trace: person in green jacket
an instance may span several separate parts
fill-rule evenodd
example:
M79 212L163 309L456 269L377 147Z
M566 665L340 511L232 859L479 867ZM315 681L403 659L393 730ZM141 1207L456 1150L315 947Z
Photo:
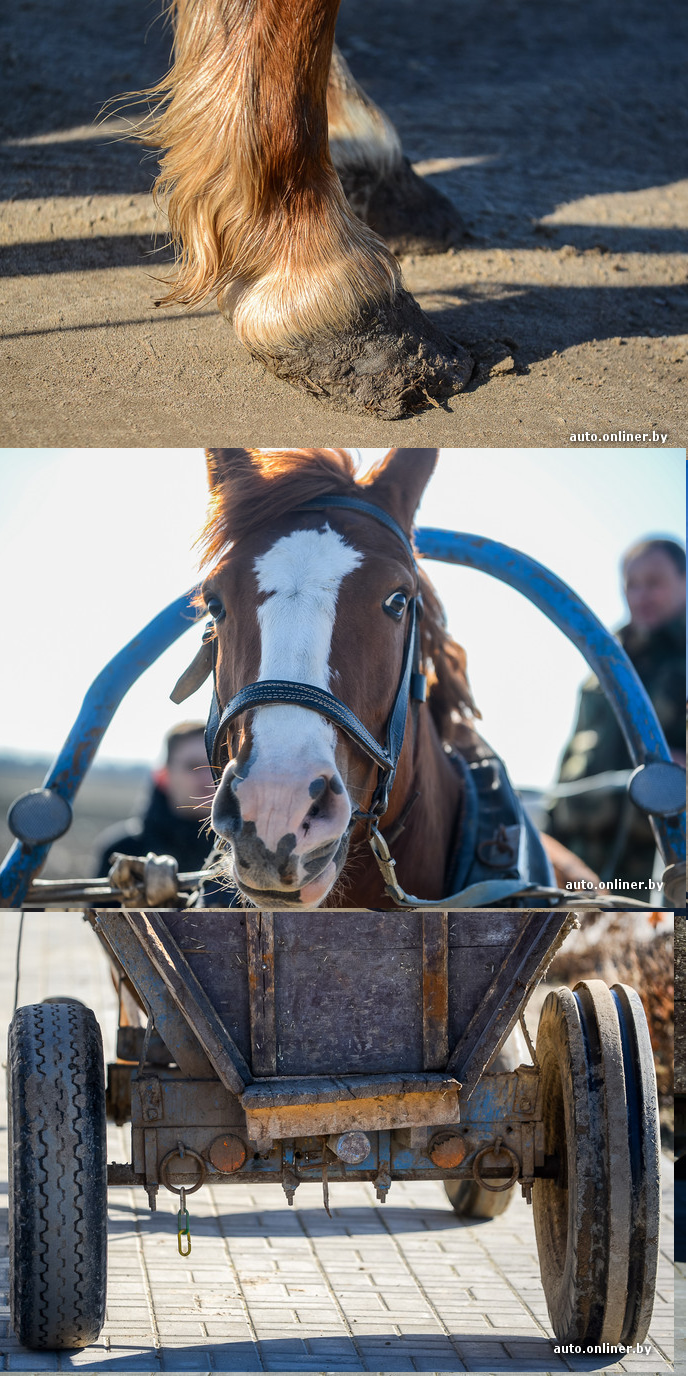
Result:
M645 882L652 876L655 859L655 841L648 821L629 799L623 787L599 777L631 769L632 762L612 708L593 674L581 688L576 726L560 763L559 784L570 785L595 778L601 786L549 799L545 830L583 859L600 878ZM646 689L658 715L674 760L685 768L686 694L686 556L684 548L675 540L650 537L632 546L623 557L622 572L630 620L616 633ZM633 891L633 898L650 897L650 889Z

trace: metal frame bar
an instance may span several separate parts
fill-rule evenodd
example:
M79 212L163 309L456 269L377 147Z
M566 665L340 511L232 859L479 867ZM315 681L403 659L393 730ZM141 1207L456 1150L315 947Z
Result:
M160 976L154 968L138 936L126 921L124 913L119 909L97 910L92 917L96 932L133 985L144 1008L152 1015L155 1028L170 1051L183 1074L190 1079L216 1079L216 1072L199 1042Z
M252 1083L253 1077L250 1069L160 916L157 912L124 910L121 914L122 921L127 924L139 942L153 970L160 979L224 1086L236 1095L241 1095L246 1087Z
M570 587L549 570L523 553L501 543L463 532L455 533L433 528L422 528L415 532L416 551L424 557L473 568L506 583L528 598L574 643L596 675L613 709L627 744L632 761L636 766L657 760L671 763L671 756L654 708L646 691L621 644ZM666 865L686 859L685 813L678 817L649 816L657 844Z
M95 679L87 691L78 714L62 748L44 779L42 787L52 789L71 804L93 760L103 736L123 698L137 680L198 618L192 603L198 589L194 588L175 600L154 618L112 658ZM20 908L32 880L40 871L50 851L50 843L32 848L16 840L0 868L0 905Z
M657 760L671 762L671 757L652 703L621 645L570 587L539 563L518 550L480 536L423 527L415 532L416 549L421 556L473 568L505 582L530 600L575 644L599 679L615 713L635 766ZM44 787L53 789L69 802L74 798L118 705L135 680L197 619L191 614L196 587L169 605L110 661L90 686L68 738L44 781ZM50 844L30 848L16 841L0 868L0 905L21 907L32 879L38 874L49 852ZM685 815L674 817L649 817L665 865L685 860Z
M246 911L247 959L250 1019L251 1059L254 1076L274 1076L277 1072L274 915L270 912Z

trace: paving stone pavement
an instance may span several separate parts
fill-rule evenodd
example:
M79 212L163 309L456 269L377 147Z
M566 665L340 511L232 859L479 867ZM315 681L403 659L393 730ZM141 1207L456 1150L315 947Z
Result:
M39 1354L22 1349L10 1329L7 1304L6 1169L2 1174L2 1270L0 1277L0 1369L11 1371L371 1371L565 1372L594 1371L658 1373L672 1370L674 1327L674 1270L671 1260L673 1191L671 1165L665 1160L663 1238L649 1355L556 1354L540 1282L531 1212L519 1197L499 1220L469 1226L457 1220L436 1183L394 1184L387 1203L379 1207L369 1185L331 1185L332 1219L325 1214L319 1186L302 1184L290 1209L279 1186L232 1185L205 1189L190 1198L192 1254L185 1260L176 1252L175 1201L166 1195L152 1216L143 1190L119 1188L110 1191L109 1291L106 1324L99 1342L81 1352ZM113 1056L116 1004L106 963L96 939L77 914L30 914L25 918L18 1002L22 1005L56 993L75 995L94 1008L103 1028L106 1058ZM6 1026L12 1014L18 914L0 914L0 998ZM111 1128L110 1159L129 1160L126 1129Z

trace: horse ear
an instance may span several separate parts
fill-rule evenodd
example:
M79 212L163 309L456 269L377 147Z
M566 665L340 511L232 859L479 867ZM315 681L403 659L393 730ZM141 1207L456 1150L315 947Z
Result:
M435 468L439 451L435 449L419 448L401 448L391 450L371 478L371 493L398 522L406 530L410 532L414 516L424 490Z
M206 462L208 483L211 491L218 487L228 479L244 473L250 468L252 461L251 451L241 448L235 449L206 449Z

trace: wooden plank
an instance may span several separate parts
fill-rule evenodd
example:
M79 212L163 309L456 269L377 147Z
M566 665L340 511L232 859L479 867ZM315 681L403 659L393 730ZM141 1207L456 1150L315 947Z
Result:
M144 1006L152 1012L156 1030L162 1038L183 1074L192 1079L215 1079L215 1070L161 978L152 965L138 938L134 935L120 910L107 909L95 911L96 929L103 942L132 982Z
M451 944L451 927L452 915L450 914L449 975L449 1043L450 1049L457 1043L468 1027L476 1011L484 1002L495 975L505 957L508 946L499 947L489 944L467 948Z
M164 921L164 915L151 910L125 910L123 915L168 989L176 1005L197 1038L223 1084L234 1093L240 1094L253 1078L249 1068L172 937Z
M243 1108L262 1106L269 1107L337 1101L353 1101L359 1098L398 1096L406 1094L455 1091L461 1088L454 1076L446 1074L418 1073L418 1074L280 1077L256 1081L246 1088L242 1096Z
M241 1100L246 1116L250 1138L258 1143L276 1138L317 1135L354 1130L377 1131L406 1126L442 1125L459 1121L459 1083L448 1075L418 1075L402 1076L314 1077L310 1079L264 1081L248 1087Z
M418 949L420 945L420 927L418 913L408 913L327 909L308 913L283 910L275 913L275 938L278 949L288 950L294 955L319 950L342 954L354 950L377 952L385 950Z
M539 910L527 913L516 942L506 952L483 998L476 1008L468 1026L452 1051L446 1068L460 1077L464 1090L464 1097L468 1098L484 1069L517 1020L519 1012L550 963L555 942L564 929L571 929L577 920L572 913L558 911L547 914ZM486 922L492 916L486 912Z
M251 1063L250 1021L247 964L246 916L241 910L193 910L181 911L165 910L160 916L205 992L229 1035L236 1044L247 1063Z
M254 1076L267 1076L276 1074L277 1047L276 1034L275 1001L274 917L272 913L262 912L246 913L246 930L251 1041L251 1063Z
M448 1039L448 914L444 912L423 912L422 917L422 934L423 952L422 975L423 1025L423 1065L425 1070L438 1070L446 1064L449 1052Z
M515 942L523 926L528 920L528 910L452 910L449 915L449 948L458 947L467 948L491 946L504 947ZM471 959L469 952L466 958Z
M275 913L275 983L278 1073L293 1075L412 1071L423 1070L422 1017L422 946L419 914L414 916L415 944L397 946L379 930L377 945L359 944L360 926L356 921L346 943L340 928L331 944L322 939L332 917L329 910L315 920ZM318 925L318 945L310 943L308 927L314 939ZM281 920L289 916L289 927Z

